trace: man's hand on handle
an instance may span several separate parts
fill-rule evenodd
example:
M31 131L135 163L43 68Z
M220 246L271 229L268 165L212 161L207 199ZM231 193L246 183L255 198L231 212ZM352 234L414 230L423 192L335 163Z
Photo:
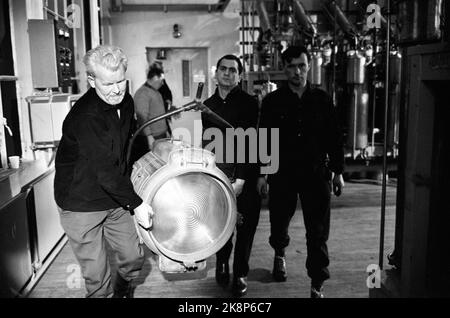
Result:
M154 214L152 209L151 206L144 202L136 208L134 210L135 217L137 222L140 226L146 230L150 230L152 226L152 218Z
M237 197L241 194L245 183L245 180L241 179L236 179L232 184L232 186L236 196Z

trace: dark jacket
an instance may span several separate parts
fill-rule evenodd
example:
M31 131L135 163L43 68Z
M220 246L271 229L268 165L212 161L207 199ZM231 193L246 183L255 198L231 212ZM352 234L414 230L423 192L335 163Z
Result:
M224 101L220 96L217 88L215 92L211 97L204 101L205 105L228 122L235 128L242 128L244 131L251 127L256 129L258 117L258 103L257 99L242 91L239 87L235 87L227 96ZM235 139L234 158L234 163L217 163L217 167L220 169L232 180L239 178L240 179L246 180L257 175L257 170L258 166L249 162L249 143L246 139L246 158L245 163L238 163L237 152L237 143ZM202 117L203 130L210 128L217 128L222 131L224 139L224 147L226 144L225 139L227 127L210 115L203 112ZM203 146L206 146L210 141L203 140ZM226 157L226 146L223 150L224 157Z
M279 137L280 159L279 174L291 174L295 172L308 172L326 166L335 173L342 173L344 169L344 155L342 139L342 131L338 122L336 112L331 97L323 89L313 88L308 83L307 87L301 98L286 85L267 95L262 102L260 128L279 128L280 138Z
M142 199L135 193L129 175L126 160L126 152L131 135L135 126L133 101L128 92L119 106L121 115L119 119L116 109L99 98L94 89L91 89L79 99L70 111L63 123L63 135L58 148L55 163L56 172L54 184L54 189L56 202L60 208L71 211L86 212L104 210L121 207L128 209L134 209L142 203Z

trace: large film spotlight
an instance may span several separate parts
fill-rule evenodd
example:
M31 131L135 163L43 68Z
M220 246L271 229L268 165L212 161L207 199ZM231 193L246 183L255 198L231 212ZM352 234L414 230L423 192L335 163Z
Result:
M193 147L179 140L163 139L155 142L153 149L134 163L131 179L135 189L142 199L150 205L154 211L153 223L152 228L148 231L139 226L135 220L136 228L139 236L149 249L159 256L159 268L165 272L183 272L202 269L206 266L206 259L220 250L232 235L236 222L237 209L236 204L236 199L232 186L225 174L216 167L214 154L203 149ZM174 112L178 112L191 109L196 107L209 112L211 111L198 101L202 93L200 85L196 101L182 107ZM173 111L157 118L149 120L145 125L152 123L157 120L173 115Z

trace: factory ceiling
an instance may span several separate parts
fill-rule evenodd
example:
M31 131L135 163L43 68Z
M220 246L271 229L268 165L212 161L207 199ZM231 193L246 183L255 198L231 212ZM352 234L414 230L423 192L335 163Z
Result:
M165 12L174 11L195 11L218 12L223 12L226 8L231 0L111 0L111 8L113 12L138 11L161 11Z

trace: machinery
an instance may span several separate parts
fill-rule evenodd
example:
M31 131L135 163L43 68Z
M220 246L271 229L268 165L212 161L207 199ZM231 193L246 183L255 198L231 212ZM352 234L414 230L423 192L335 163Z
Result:
M226 243L233 232L236 222L236 198L232 187L226 176L216 167L214 155L206 150L192 147L180 141L166 139L155 142L154 149L135 162L131 179L135 189L142 199L151 205L155 213L153 220L153 228L149 231L144 230L135 222L138 234L147 246L155 253L159 255L159 267L162 272L181 272L205 269L206 263L205 259L214 254Z
M398 155L400 87L402 68L401 44L409 39L401 34L412 34L403 30L410 27L404 20L415 7L407 1L398 1L394 4L389 25L389 40L386 33L388 26L385 11L385 1L372 1L368 0L350 1L341 0L303 1L308 7L299 0L289 0L259 1L243 0L242 29L247 31L242 34L243 55L244 65L248 66L244 75L243 87L248 93L263 96L268 93L268 84L281 85L285 79L282 69L281 58L282 51L292 45L303 45L309 47L311 54L309 80L312 85L324 89L332 96L344 130L346 160L350 171L355 165L355 171L379 169L384 150L384 141L385 135L387 140L387 154L389 161L389 170L395 170L394 164ZM440 12L443 1L431 1L428 5L421 4L430 14ZM436 38L437 31L429 27L429 31L420 33L432 34ZM387 126L384 121L387 106Z
M163 139L155 142L151 151L144 155L134 163L131 178L135 190L143 200L151 206L154 212L152 228L148 230L142 229L135 220L136 230L141 240L146 244L149 249L159 256L159 267L161 271L169 273L176 273L201 270L206 267L206 259L222 248L231 236L236 225L237 215L236 197L229 179L220 169L216 167L214 154L206 150L194 147L180 140ZM130 162L132 147L135 139L144 128L153 123L187 110L196 109L209 113L226 126L231 125L200 102L203 87L203 83L199 83L195 101L189 103L172 111L151 119L142 125L135 133L129 144L126 162Z

